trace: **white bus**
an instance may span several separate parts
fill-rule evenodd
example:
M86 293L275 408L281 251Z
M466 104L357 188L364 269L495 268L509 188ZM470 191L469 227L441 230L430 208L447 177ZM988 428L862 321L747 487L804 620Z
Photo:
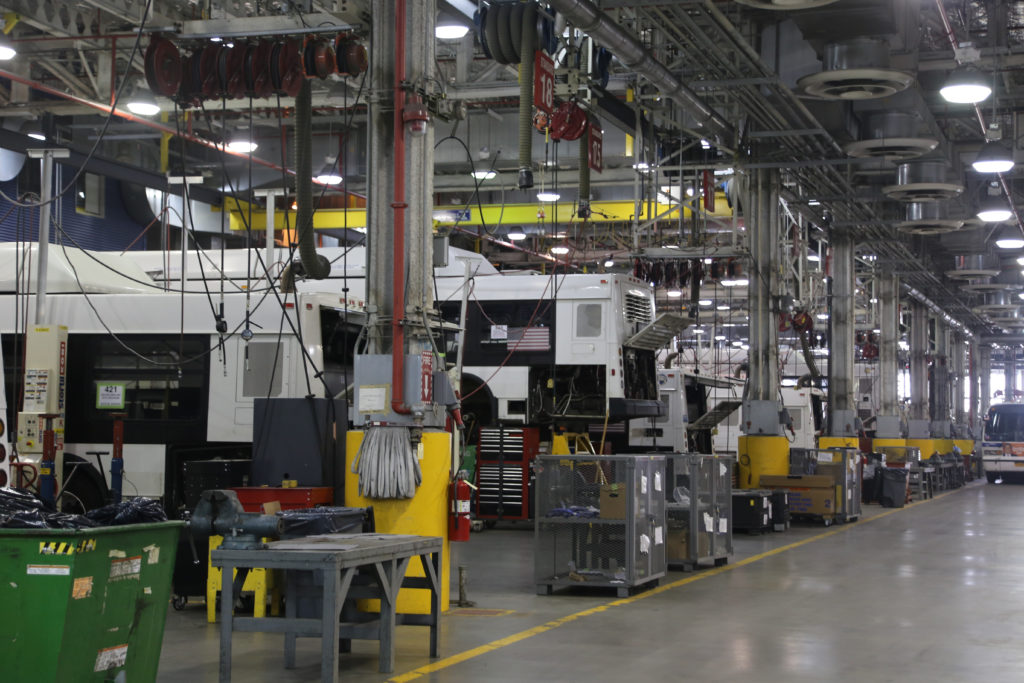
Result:
M1024 478L1024 404L1009 403L991 405L984 420L982 438L976 444L974 453L981 453L988 483Z

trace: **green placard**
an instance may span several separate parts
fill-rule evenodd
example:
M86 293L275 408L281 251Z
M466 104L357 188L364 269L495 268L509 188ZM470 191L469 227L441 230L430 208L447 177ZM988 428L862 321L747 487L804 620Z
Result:
M107 410L123 410L125 406L126 382L106 382L104 383L97 383L96 396L96 408Z

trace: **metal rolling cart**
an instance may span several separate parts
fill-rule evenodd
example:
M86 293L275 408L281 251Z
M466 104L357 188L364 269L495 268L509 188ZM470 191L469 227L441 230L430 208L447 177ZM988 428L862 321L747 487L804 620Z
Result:
M623 598L635 587L659 581L666 574L665 515L666 494L665 457L660 455L598 456L589 455L541 455L533 462L536 475L535 540L535 580L538 594L549 594L556 588L570 586L611 587Z
M725 565L733 552L732 525L732 474L735 457L690 453L668 455L667 518L667 562L670 567L680 567L686 571L692 571L703 562L710 562L715 566Z

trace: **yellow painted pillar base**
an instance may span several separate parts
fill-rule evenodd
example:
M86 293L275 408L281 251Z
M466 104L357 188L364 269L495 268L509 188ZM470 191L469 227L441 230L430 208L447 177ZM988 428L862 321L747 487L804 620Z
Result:
M738 488L745 489L755 489L760 487L760 476L765 475L780 475L785 476L789 474L789 440L784 436L751 436L743 435L738 438L738 465L739 477Z
M961 454L973 454L976 442L972 439L953 439L953 445L960 449Z
M349 431L346 436L345 505L357 507L373 506L376 531L380 533L405 534L438 537L443 539L441 562L441 609L446 612L449 607L449 580L450 572L448 530L448 516L449 512L448 491L451 473L451 435L446 432L424 432L422 436L422 458L420 462L423 480L412 499L382 500L363 498L358 494L358 476L351 472L351 465L358 452L364 436L364 431ZM399 594L396 611L409 614L430 614L430 592L425 589L402 588ZM410 560L406 576L422 577L426 574L417 556ZM379 611L379 601L360 601L361 608L370 611Z
M935 447L936 451L941 455L951 454L953 450L954 439L934 439Z
M872 440L872 450L877 453L880 452L882 447L905 447L908 445L906 440L902 438L876 438Z
M906 447L919 448L921 460L926 460L931 457L931 455L937 452L938 444L938 440L929 438L927 439L906 439Z
M254 602L253 617L258 618L266 617L266 607L268 595L271 600L271 616L279 616L282 594L281 587L283 578L278 570L270 570L262 568L251 568L243 583L242 592L253 592ZM207 619L209 623L216 623L218 615L216 604L217 597L222 587L222 569L211 565L209 554L223 543L223 537L219 535L211 535L209 541L206 594ZM237 577L237 568L232 575Z
M818 449L825 449L837 447L840 448L859 448L859 439L856 437L841 437L821 436L818 440Z

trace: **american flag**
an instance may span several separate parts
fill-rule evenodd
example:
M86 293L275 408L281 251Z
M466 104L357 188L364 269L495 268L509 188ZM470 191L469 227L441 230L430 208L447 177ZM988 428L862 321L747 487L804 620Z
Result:
M532 351L549 351L551 347L550 344L550 332L548 327L535 327L517 328L509 327L508 332L507 345L509 349L519 352Z

